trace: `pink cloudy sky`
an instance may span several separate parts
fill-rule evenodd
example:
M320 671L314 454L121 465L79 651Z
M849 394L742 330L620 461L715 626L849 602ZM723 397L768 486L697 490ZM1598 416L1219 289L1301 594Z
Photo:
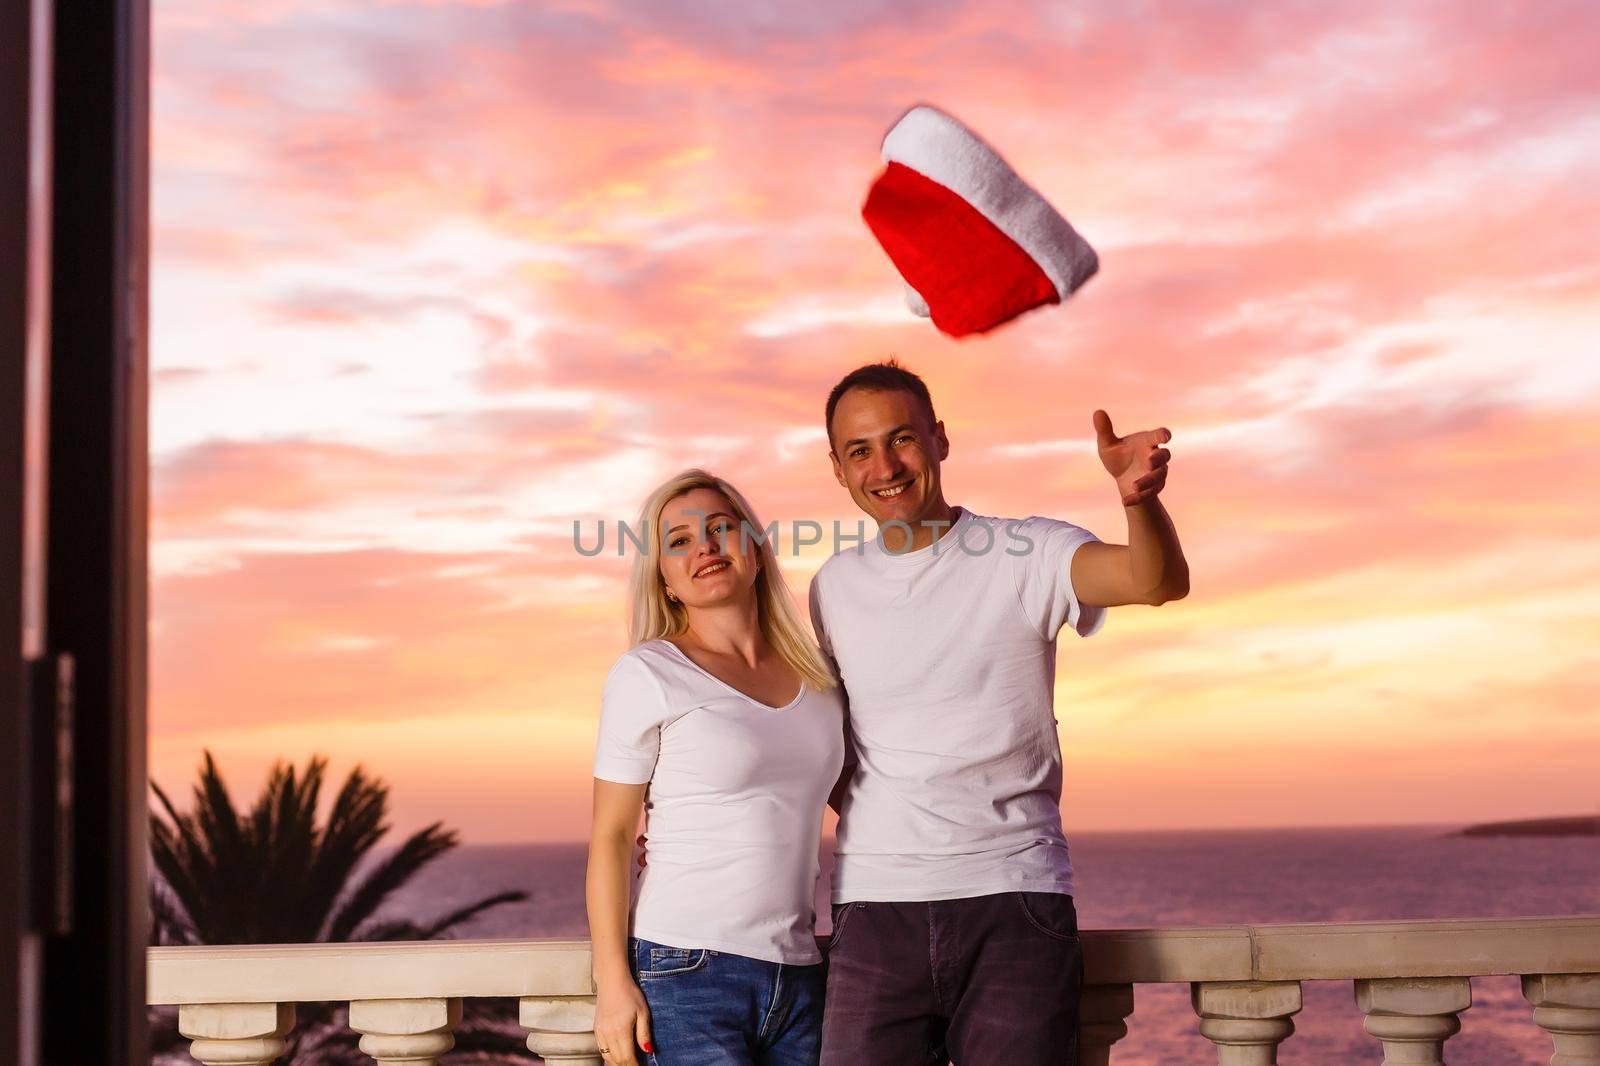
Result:
M1125 544L1124 512L1094 450L1091 411L1105 407L1120 431L1169 426L1174 457L1165 494L1193 571L1190 597L1162 608L1116 607L1098 636L1062 641L1057 698L1067 762L1066 824L1075 829L1449 821L1594 811L1600 803L1600 265L1600 25L1585 4L820 3L168 0L155 6L152 776L184 793L205 748L215 752L236 792L254 792L272 760L326 753L340 775L358 760L393 784L397 830L442 818L473 842L578 839L586 832L597 694L624 641L622 561L575 554L572 523L632 516L648 487L687 465L707 465L743 487L767 520L858 518L828 471L820 411L829 385L852 366L895 354L927 378L952 442L946 496L982 513L1057 515ZM904 312L897 277L857 215L888 123L915 101L941 104L983 132L1099 249L1102 271L1067 307L1034 313L989 337L956 343ZM798 595L823 555L784 558Z

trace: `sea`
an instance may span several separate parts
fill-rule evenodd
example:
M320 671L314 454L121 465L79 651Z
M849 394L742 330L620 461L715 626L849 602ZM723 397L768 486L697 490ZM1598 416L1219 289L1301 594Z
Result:
M1600 837L1461 837L1455 825L1393 828L1074 833L1071 839L1080 926L1089 929L1220 924L1532 916L1600 915ZM440 915L498 890L522 889L530 899L483 913L457 935L483 938L586 937L584 903L585 844L462 845L420 872L383 910L423 918ZM1446 1044L1446 1059L1455 1066L1533 1066L1551 1061L1552 1042L1534 1023L1515 976L1472 979L1472 1006L1461 1015L1462 1031ZM1294 1018L1295 1032L1280 1048L1280 1064L1382 1063L1381 1045L1365 1033L1350 981L1308 981L1303 984L1304 1009ZM1214 1048L1199 1035L1187 985L1137 985L1128 1035L1112 1049L1116 1066L1217 1062ZM833 857L825 842L817 902L819 932L829 927L825 888Z

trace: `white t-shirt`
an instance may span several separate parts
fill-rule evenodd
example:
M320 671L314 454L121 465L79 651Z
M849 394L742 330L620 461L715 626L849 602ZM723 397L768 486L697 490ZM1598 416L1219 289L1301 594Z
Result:
M844 761L843 708L838 689L820 692L805 681L792 702L778 709L751 699L697 665L669 640L650 640L620 655L605 681L594 770L595 778L630 784L649 783L645 803L648 814L648 858L630 914L631 935L673 946L712 949L783 964L814 964L821 960L815 941L814 893L820 873L818 852L823 810Z
M824 563L810 586L810 613L821 647L836 663L846 691L849 760L858 763L841 805L832 900L918 901L961 898L1015 890L1073 892L1072 869L1060 815L1062 761L1053 704L1057 633L1064 625L1086 638L1102 628L1107 609L1080 605L1070 582L1071 558L1080 544L1100 538L1071 523L1037 516L1022 520L985 517L959 507L952 526L928 547L895 556L877 538L837 553Z

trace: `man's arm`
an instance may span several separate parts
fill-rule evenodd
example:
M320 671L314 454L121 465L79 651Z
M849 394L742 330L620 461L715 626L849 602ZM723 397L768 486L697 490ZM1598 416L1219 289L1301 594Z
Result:
M1128 523L1128 545L1086 543L1074 553L1070 577L1080 603L1092 606L1109 606L1133 603L1156 605L1188 595L1190 575L1172 522L1158 498L1167 478L1171 451L1161 446L1170 441L1172 433L1164 427L1120 437L1115 434L1108 413L1097 409L1093 415L1099 455L1107 471L1115 478Z
M857 762L848 724L848 695L844 688L838 665L832 653L831 641L827 633L822 610L818 581L815 576L808 587L808 608L814 634L820 649L839 685L839 695L845 711L846 721L844 728L844 757L842 769L828 797L828 804L837 814L840 810L849 781L855 769Z
M1172 522L1159 501L1153 497L1146 502L1124 508L1129 524L1129 544L1123 545L1094 541L1081 544L1074 553L1070 575L1074 591L1082 605L1106 607L1133 604L1156 605L1186 596L1189 590L1189 572Z
M844 756L842 768L828 797L828 804L837 814L841 812L843 799L846 794L849 782L858 763L848 723L844 730Z
M855 762L850 762L845 764L828 797L828 806L832 808L836 814L840 812L842 802L848 786L849 781L855 769Z

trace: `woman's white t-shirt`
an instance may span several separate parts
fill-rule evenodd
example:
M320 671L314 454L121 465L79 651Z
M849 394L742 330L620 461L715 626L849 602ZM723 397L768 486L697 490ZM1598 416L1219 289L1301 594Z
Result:
M649 856L630 915L631 935L673 946L712 949L783 964L813 964L822 960L815 941L814 893L820 873L818 854L823 811L844 759L843 705L837 688L823 693L804 681L797 696L784 707L771 707L746 696L694 663L672 642L658 639L641 643L621 655L605 678L594 777L629 784L647 783Z

